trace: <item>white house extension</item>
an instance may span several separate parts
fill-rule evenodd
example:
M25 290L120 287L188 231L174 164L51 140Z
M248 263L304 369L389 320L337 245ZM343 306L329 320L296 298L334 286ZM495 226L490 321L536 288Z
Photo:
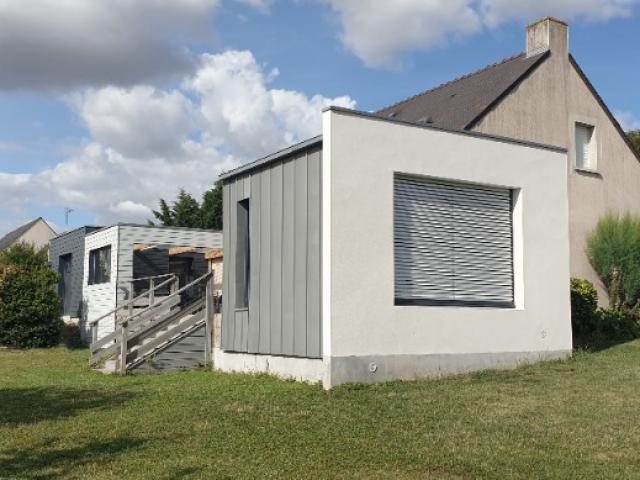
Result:
M506 368L529 362L567 357L572 349L570 313L567 153L564 149L510 139L421 125L361 112L332 108L323 113L323 135L224 174L224 293L221 347L214 350L215 368L226 371L269 372L279 376L322 382L326 389L346 382L368 382L436 376L492 368Z

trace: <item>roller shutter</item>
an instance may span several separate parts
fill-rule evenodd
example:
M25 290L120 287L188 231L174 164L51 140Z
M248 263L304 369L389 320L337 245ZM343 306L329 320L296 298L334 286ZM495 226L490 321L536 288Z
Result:
M394 222L395 300L397 305L451 305L513 307L512 193L510 189L497 188L402 175L396 175L394 179Z

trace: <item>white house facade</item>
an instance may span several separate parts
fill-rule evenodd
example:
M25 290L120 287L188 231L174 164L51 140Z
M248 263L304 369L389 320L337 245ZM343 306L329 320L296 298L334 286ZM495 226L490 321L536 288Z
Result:
M510 368L523 363L568 357L572 348L569 293L569 256L567 154L563 149L480 134L441 129L333 107L323 113L323 135L225 174L224 211L225 268L221 347L214 352L215 366L219 370L264 372L323 384L325 388L349 382L370 382L438 376L491 368Z

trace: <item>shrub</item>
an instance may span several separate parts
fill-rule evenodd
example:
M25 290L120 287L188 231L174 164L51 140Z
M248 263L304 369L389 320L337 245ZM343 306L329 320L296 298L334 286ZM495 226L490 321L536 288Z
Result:
M640 315L638 309L630 309L626 307L601 309L597 307L598 296L594 286L587 280L571 278L571 317L574 342L575 347L600 348L627 341L640 337Z
M58 275L49 267L45 250L37 251L30 245L14 245L0 254L0 344L21 347L46 347L58 344L63 323L60 318L61 302L53 287L58 281Z
M571 316L573 336L578 339L590 336L594 333L598 325L598 315L597 308L598 297L596 289L591 282L581 279L571 278Z
M640 326L638 322L638 315L633 311L626 309L619 310L611 309L600 309L598 317L598 326L597 331L602 342L613 342L618 343L632 340L640 336Z
M622 217L609 214L601 219L587 242L587 252L591 263L608 290L611 308L618 309L625 307L634 308L640 299L640 218L627 213Z

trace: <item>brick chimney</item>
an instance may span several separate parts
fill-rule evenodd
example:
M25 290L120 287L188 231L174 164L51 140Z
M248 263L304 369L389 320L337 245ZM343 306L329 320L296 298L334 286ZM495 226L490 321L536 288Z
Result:
M551 17L547 17L528 25L526 29L527 34L526 51L527 57L535 55L549 50L554 54L564 56L568 56L568 24L560 20Z

